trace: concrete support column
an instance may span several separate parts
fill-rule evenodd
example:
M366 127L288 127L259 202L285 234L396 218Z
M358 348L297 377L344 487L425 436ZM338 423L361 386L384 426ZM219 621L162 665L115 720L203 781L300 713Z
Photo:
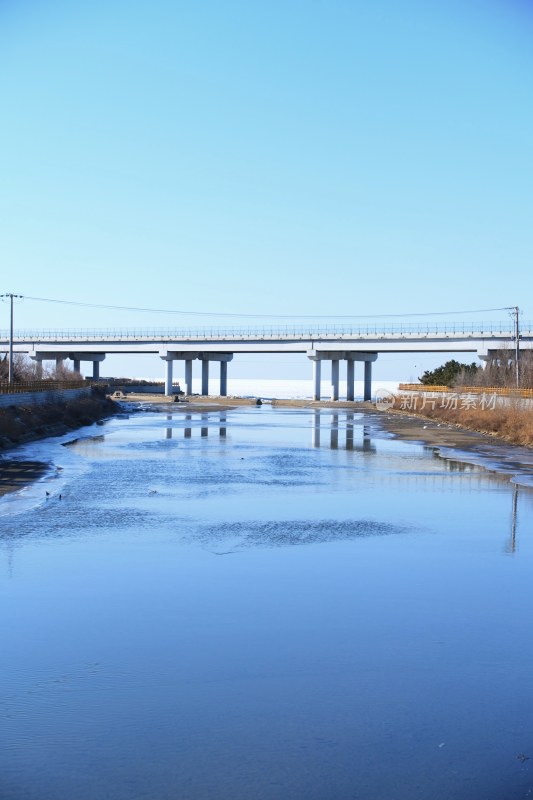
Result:
M348 358L347 363L347 394L346 398L349 402L354 400L354 361Z
M220 361L220 396L227 396L227 361Z
M319 401L321 397L321 362L318 358L313 361L313 400Z
M93 361L93 374L92 379L95 381L99 380L99 361Z
M64 357L62 356L58 356L55 360L56 364L56 368L60 368L63 366L64 362Z
M331 362L331 398L334 402L339 399L339 360L334 358Z
M165 396L172 396L173 392L172 382L173 380L173 361L170 359L166 361L165 382Z
M372 361L364 361L364 401L371 401L372 393Z
M40 381L43 377L43 360L40 358L36 358L36 376Z
M192 387L192 359L185 359L185 380L186 394L190 396L193 392Z
M201 388L201 392L202 396L208 396L209 392L209 361L206 359L202 361L202 371Z
M73 368L74 372L79 373L80 373L81 369L80 363L81 365L80 359L74 359L73 362Z

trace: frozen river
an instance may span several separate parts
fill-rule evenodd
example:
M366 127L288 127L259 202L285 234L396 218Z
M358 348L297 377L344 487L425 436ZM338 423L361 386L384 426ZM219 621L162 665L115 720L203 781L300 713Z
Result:
M432 448L393 439L372 416L347 411L277 410L266 407L207 412L148 412L85 430L74 443L49 439L24 451L53 462L46 479L0 502L0 800L459 800L511 800L533 796L533 491L477 466L439 457Z

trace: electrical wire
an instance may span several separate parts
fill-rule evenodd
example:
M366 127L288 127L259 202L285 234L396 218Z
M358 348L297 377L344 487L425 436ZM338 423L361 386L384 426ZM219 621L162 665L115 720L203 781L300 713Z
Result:
M165 309L141 307L135 307L107 304L100 304L77 301L38 297L23 295L24 299L34 301L72 306L122 311L189 316L220 318L231 318L291 320L316 320L320 319L335 320L346 320L398 318L404 318L486 313L500 311L511 311L515 307L508 307L430 312L382 314L347 315L293 315L271 314L258 314L196 311L177 309Z

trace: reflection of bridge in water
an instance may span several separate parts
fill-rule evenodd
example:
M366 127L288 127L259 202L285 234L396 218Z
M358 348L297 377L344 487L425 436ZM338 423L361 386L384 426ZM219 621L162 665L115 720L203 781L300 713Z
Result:
M314 448L328 448L332 450L342 450L371 455L378 452L375 440L382 437L373 436L373 425L356 422L361 418L361 414L350 410L325 412L314 408L312 419L310 444ZM386 471L374 473L373 480L375 484L397 486L402 477L411 484L426 486L439 484L446 474L460 473L462 481L467 481L466 488L478 491L480 479L487 481L498 480L508 483L509 473L485 472L476 465L440 455L436 446L428 445L424 449L430 450L442 469L435 472L429 471L421 473L406 471L402 476L395 470L391 472ZM221 439L226 439L228 421L226 411L197 411L189 413L166 414L166 419L170 424L175 419L185 422L183 426L175 427L171 425L166 426L165 439L170 440L182 433L183 439L192 439L195 432L203 439L214 435ZM514 483L511 499L510 528L504 550L508 554L516 554L519 525L519 502L520 486Z
M319 410L315 410L313 415L312 436L312 447L328 446L331 450L343 449L350 451L358 451L368 453L375 452L376 448L371 439L371 425L356 426L354 422L356 415L352 412L348 411L341 415L337 412L331 413L331 421L324 425L320 424L324 417ZM355 431L357 427L362 428L362 435L355 439ZM346 422L343 427L341 420Z
M201 438L205 438L209 436L209 422L213 428L214 413L200 412L200 414L195 414L194 417L200 416L201 425L199 429ZM178 419L184 419L186 424L181 430L183 430L183 436L186 440L192 438L193 431L193 413L189 413L184 415L180 414ZM226 412L219 412L218 416L215 421L215 424L218 423L218 436L221 438L226 438L227 430L226 426L227 422ZM176 429L170 426L166 428L166 439L172 439ZM174 415L168 413L166 418L169 422L173 420ZM195 430L198 426L194 426Z

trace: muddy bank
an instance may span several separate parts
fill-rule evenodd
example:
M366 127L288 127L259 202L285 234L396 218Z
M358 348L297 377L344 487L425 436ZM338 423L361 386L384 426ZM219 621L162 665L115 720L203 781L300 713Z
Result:
M349 401L339 400L335 401L329 400L324 400L316 401L309 399L272 399L270 404L274 407L316 408L351 409L365 410L374 408L372 403L360 401Z
M488 444L492 445L509 445L493 436L461 427L455 424L444 422L437 422L424 417L401 412L381 412L374 408L369 413L375 415L383 428L398 438L409 441L419 441L430 445L468 449L474 449Z
M468 463L474 463L487 469L508 474L515 482L533 487L533 448L512 443L494 435L473 431L451 423L433 421L427 418L397 411L379 411L375 409L367 412L369 416L373 416L381 428L400 440L418 442L436 449L443 457Z
M42 477L48 471L48 465L42 462L27 460L2 460L0 456L0 497L11 492L18 491L34 481Z
M115 402L106 397L104 391L94 390L90 397L84 397L63 401L59 400L43 405L13 405L0 409L0 450L6 451L23 444L52 436L57 436L90 424L116 413L119 407Z
M153 410L159 410L177 412L202 411L227 411L238 407L262 405L262 401L258 398L247 398L231 396L200 396L196 395L186 396L182 395L164 396L160 394L134 393L119 394L110 396L127 405L129 404L146 406Z

